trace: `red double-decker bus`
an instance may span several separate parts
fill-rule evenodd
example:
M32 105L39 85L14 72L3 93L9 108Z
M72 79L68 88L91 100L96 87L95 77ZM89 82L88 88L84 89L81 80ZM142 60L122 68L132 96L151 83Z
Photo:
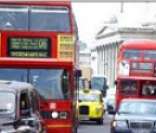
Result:
M129 40L131 41L126 41L122 43L119 49L119 52L117 61L118 65L117 72L116 101L117 108L120 102L123 98L156 98L156 77L155 79L156 73L156 41L152 40Z
M0 0L0 79L7 80L15 80L29 82L33 84L39 93L40 97L40 106L41 114L44 120L45 126L48 133L72 133L76 132L75 105L74 101L76 88L76 83L77 75L75 75L76 67L76 55L77 33L76 23L75 23L71 7L71 1L63 1L43 0L45 1L37 0L8 0L6 1Z

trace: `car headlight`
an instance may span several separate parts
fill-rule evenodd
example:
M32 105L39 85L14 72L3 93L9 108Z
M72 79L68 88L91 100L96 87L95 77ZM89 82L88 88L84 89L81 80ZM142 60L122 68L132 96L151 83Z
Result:
M123 120L124 121L120 120L118 121L113 121L112 126L116 128L116 127L119 128L127 128L128 127L127 122Z
M59 117L59 113L55 111L51 113L51 115L53 119L57 119Z

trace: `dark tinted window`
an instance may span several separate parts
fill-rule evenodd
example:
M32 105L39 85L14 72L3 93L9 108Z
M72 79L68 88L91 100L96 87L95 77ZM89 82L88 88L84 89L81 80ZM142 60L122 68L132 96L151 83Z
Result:
M31 100L31 104L32 108L31 106L33 112L38 111L39 111L39 103L38 105L39 100L37 94L35 92L31 92L30 95Z
M156 98L156 84L150 83L145 83L144 85L143 83L142 90L142 95L145 96L155 96Z
M137 90L137 85L136 81L130 80L123 80L125 81L121 81L120 91L125 94L127 94L134 93L134 95Z
M22 117L26 117L30 116L31 110L30 101L28 93L24 92L23 92L20 97L20 113Z

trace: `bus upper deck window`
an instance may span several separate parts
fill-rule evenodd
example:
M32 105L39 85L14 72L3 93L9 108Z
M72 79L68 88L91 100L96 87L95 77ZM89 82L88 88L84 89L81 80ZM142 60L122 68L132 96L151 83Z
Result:
M126 52L125 50L123 54L124 58L129 59L139 59L141 55L141 52L138 50L126 50Z
M152 50L145 50L144 53L144 59L148 59L146 60L152 59L156 59L156 51Z

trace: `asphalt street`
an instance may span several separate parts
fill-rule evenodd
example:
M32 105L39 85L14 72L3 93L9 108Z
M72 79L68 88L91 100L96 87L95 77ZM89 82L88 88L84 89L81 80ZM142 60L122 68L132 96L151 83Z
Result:
M99 125L95 123L97 122L88 122L90 121L86 122L81 122L79 128L78 129L78 133L110 133L110 123L113 116L109 115L105 115L104 118L104 124L103 125Z

